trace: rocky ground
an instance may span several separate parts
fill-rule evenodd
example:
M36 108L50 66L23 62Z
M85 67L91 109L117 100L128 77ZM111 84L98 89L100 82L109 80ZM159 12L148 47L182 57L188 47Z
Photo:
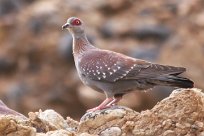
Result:
M117 51L135 57L159 63L178 66L182 66L187 68L185 75L193 80L197 88L204 89L204 60L203 62L204 54L204 17L203 0L185 0L181 1L175 0L159 0L153 1L145 0L141 1L127 0L111 0L107 1L93 0L86 1L80 0L0 0L0 44L1 48L0 53L0 99L4 101L9 107L26 115L30 111L45 110L51 108L58 112L64 117L68 115L77 120L85 113L86 109L93 107L100 103L105 97L82 85L78 78L73 64L72 51L71 45L72 41L70 34L66 31L61 31L61 26L65 23L67 18L71 16L76 16L81 18L86 23L86 30L90 40L98 47ZM173 89L160 87L143 93L134 92L125 96L120 104L130 107L137 111L152 108L157 102L170 94ZM127 112L133 114L133 111ZM125 112L127 110L119 110Z
M108 109L87 113L81 117L80 122L76 121L69 117L65 119L58 113L51 109L43 111L39 109L39 112L30 112L27 117L10 109L5 105L1 101L0 112L0 134L8 136L76 136L142 136L153 136L157 135L168 136L204 136L204 93L198 89L194 88L192 89L178 89L173 91L171 95L155 105L152 109L140 112L140 113L128 108L120 106L116 106Z

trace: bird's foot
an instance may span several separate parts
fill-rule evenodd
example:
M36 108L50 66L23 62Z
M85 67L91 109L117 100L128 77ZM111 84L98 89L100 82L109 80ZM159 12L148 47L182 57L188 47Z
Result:
M111 107L117 104L117 102L119 102L121 100L122 96L118 96L120 97L107 98L98 106L94 108L87 110L87 112L93 112L99 110L106 109Z
M86 111L87 112L92 112L105 109L112 107L110 106L106 106L108 105L102 106L99 105L99 106L93 108Z
M91 112L104 109L111 107L112 106L107 105L112 101L113 101L114 98L106 98L100 105L94 108L87 110L87 112Z
M115 97L111 102L106 105L110 107L113 106L114 106L122 99L122 95L121 97Z

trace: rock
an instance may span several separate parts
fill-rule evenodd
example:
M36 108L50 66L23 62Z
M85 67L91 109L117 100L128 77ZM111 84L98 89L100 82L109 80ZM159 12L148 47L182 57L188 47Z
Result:
M144 45L140 45L142 46L137 47L133 50L132 50L128 53L129 55L130 56L135 58L142 59L149 61L154 62L156 61L160 53L160 49L157 47L145 47Z
M20 1L18 0L1 0L0 3L0 17L3 15L8 14L12 12L13 12L17 11L20 5L18 2Z
M117 106L104 110L87 113L81 118L78 129L77 133L87 133L95 135L107 135L111 134L116 135L134 135L139 136L144 135L158 135L171 136L175 136L179 134L183 135L190 134L200 134L204 129L203 125L204 109L204 94L200 90L193 88L195 89L180 89L174 90L170 96L158 103L155 107L150 110L143 111L139 113L125 107Z
M106 15L114 14L122 11L128 9L126 8L130 8L132 5L132 1L130 0L125 0L127 1L122 0L118 0L116 3L114 0L109 0L111 1L106 1L98 2L97 5L98 5L97 7L99 11Z
M59 40L58 52L61 57L67 61L65 62L69 62L68 63L73 65L74 64L74 60L72 52L72 44L73 40L71 34L69 33L65 33L67 34L62 35L60 39ZM87 35L88 39L92 44L94 40L93 37L92 37L88 35L88 37Z
M204 27L204 12L202 12L196 16L194 22L195 20L195 24L201 27Z
M130 36L128 37L132 36L131 29L131 27L127 25L128 22L127 21L119 20L110 20L112 19L105 21L101 27L100 26L99 30L101 34L104 38L118 38L116 37L124 38L128 36Z
M204 127L204 123L202 122L196 121L194 124L200 128L203 128Z
M32 33L36 36L42 32L43 28L44 26L45 28L45 23L46 21L44 16L44 18L42 17L34 17L30 19L28 23L29 29Z
M59 41L58 51L60 56L63 58L68 62L73 62L70 64L74 64L74 62L72 52L72 36L69 34L65 34L62 36L61 37Z
M35 136L74 136L74 134L68 131L62 129L58 129L60 130L50 131L45 134L41 133L37 133L37 135Z
M29 120L22 115L11 112L1 112L4 113L0 115L0 135L8 135L45 136L112 136L125 136L130 135L139 136L156 135L171 136L184 135L188 136L193 135L203 136L204 128L204 94L199 89L193 88L191 89L180 89L174 90L170 96L160 102L154 107L150 110L143 111L140 113L134 111L128 108L121 106L114 106L110 108L98 111L91 112L87 113L81 118L80 122L78 122L69 117L64 121L63 117L53 110L48 110L36 112L29 112ZM2 107L6 107L2 102L1 104Z
M157 40L162 41L166 40L170 35L171 33L170 29L166 26L162 25L140 25L142 26L137 26L137 28L135 29L133 29L132 34L134 36L137 38L141 39L142 40L149 39L153 39Z
M204 104L204 95L200 90L194 89L180 89L176 90L167 98L158 103L154 108L149 111L144 111L140 114L139 118L143 118L144 119L140 121L135 124L135 126L134 130L143 129L147 129L149 130L144 132L147 133L151 133L149 134L159 135L165 132L165 134L172 135L180 134L184 133L183 130L186 134L189 130L189 128L182 124L184 124L188 122L188 120L186 119L200 120L199 118L204 111L202 107L200 106ZM143 124L148 122L152 124L147 125ZM163 123L160 127L160 122L164 122ZM193 114L188 115L190 114L189 113L195 113ZM159 130L162 129L162 132ZM191 97L190 99L188 98Z
M103 135L111 133L120 134L121 132L117 126L121 125L120 123L124 122L126 119L126 117L130 117L132 115L136 115L136 113L132 110L131 109L119 106L117 106L109 109L105 109L101 111L98 111L87 113L81 118L78 130L79 133L89 132L90 134L94 134L98 135L102 134ZM110 130L107 128L111 127L111 129Z
M184 16L190 13L191 10L196 7L197 3L198 4L200 3L196 0L195 1L193 0L188 0L184 2L179 2L178 7L178 13L180 16Z
M46 132L56 130L63 129L71 131L75 131L75 130L69 127L67 123L63 118L63 117L53 110L47 110L43 112L40 109L39 112L34 112L36 113L30 112L29 115L30 120L31 118L31 123L37 128L38 132Z
M159 24L151 24L145 23L140 25L133 23L129 25L127 25L128 21L120 20L106 20L108 21L104 22L103 26L101 26L99 30L104 38L113 38L117 37L124 38L131 37L143 40L151 39L159 41L165 41L171 34L172 33L170 28L167 26Z
M176 133L175 132L171 130L168 130L164 132L163 135L166 136L176 136Z
M86 133L82 133L78 135L81 136L99 136L97 135L93 135Z
M17 67L17 65L15 61L7 57L0 57L0 74L7 74L12 72L16 72L15 71Z
M203 132L201 132L197 135L200 136L204 136L204 130Z
M100 136L120 136L121 134L122 133L120 128L118 127L111 127L109 128L108 128L101 132Z
M73 118L67 117L66 121L70 129L71 127L72 131L75 131L73 132L77 131L79 124L79 122L72 119Z
M88 2L81 0L74 1L68 0L57 1L41 0L0 0L0 43L1 47L0 56L5 58L0 59L0 72L4 77L0 79L0 91L2 98L7 98L7 88L19 82L19 79L25 81L27 87L19 99L18 93L12 94L14 99L5 102L22 113L27 113L30 111L35 111L40 108L45 109L48 107L53 108L64 116L68 114L78 120L90 105L85 105L87 99L79 99L79 95L71 92L77 92L78 86L82 83L78 79L77 74L73 75L73 63L71 46L68 46L69 42L69 33L61 30L61 27L70 15L74 15L84 20L87 26L87 33L93 35L96 40L96 45L101 48L126 53L130 50L137 49L135 45L147 46L147 44L152 45L161 45L162 49L157 55L157 49L143 49L139 48L134 55L149 60L154 60L149 58L155 58L158 63L177 66L182 66L187 68L187 76L195 81L197 87L203 89L204 76L202 76L204 71L203 50L203 40L204 34L202 30L203 26L203 4L202 0L169 1L158 0L155 4L147 1L121 0L100 1L94 0ZM158 99L151 102L143 102L138 109L138 104L133 105L131 108L142 110L153 107ZM96 99L92 99L91 103L95 106L100 100ZM170 46L175 46L175 50L169 50ZM74 104L72 111L68 106ZM125 99L131 103L135 103L130 99ZM192 58L189 54L195 54ZM51 96L52 101L47 97ZM66 39L62 42L61 44L61 39ZM74 80L76 84L72 84ZM161 100L165 96L162 95ZM192 47L188 48L190 44Z
M156 2L129 0L111 0L107 1L91 0L89 2L82 0L73 1L71 0L59 0L55 1L45 0L0 0L0 43L1 47L0 54L0 85L0 93L1 99L5 98L5 102L9 104L9 107L16 109L20 112L26 114L30 111L35 111L40 108L45 109L50 108L54 109L65 117L68 115L78 120L88 108L95 106L101 101L98 99L91 99L90 105L86 104L88 99L80 99L79 93L76 93L81 84L73 66L73 62L70 57L72 52L70 46L61 49L69 51L59 51L61 38L65 38L70 34L66 31L62 32L61 26L65 23L66 19L72 15L76 16L84 20L87 26L87 33L91 34L96 40L96 45L103 49L108 49L126 54L130 50L137 50L136 45L146 46L147 45L162 45L158 57L156 49L137 49L143 53L135 56L138 56L146 58L155 57L157 63L183 67L187 68L186 76L195 81L195 86L204 89L204 74L204 45L204 34L203 27L204 25L203 0L185 0L181 1L173 0L159 0ZM138 103L128 97L121 103L138 111L152 108L159 100L165 98L168 94L164 95L160 95L156 100L149 97L141 98L142 100ZM9 92L10 97L4 97L8 94L7 90L14 84L18 84L21 81L25 82L26 86L23 90L14 88L13 91ZM191 119L186 123L180 125L192 126L195 120ZM67 41L62 43L66 46ZM165 93L166 90L160 89ZM126 102L132 105L126 105ZM153 92L155 95L159 95Z
M35 136L36 132L35 128L31 127L24 122L25 121L20 119L13 116L0 116L0 135L5 136L3 135L12 136Z
M26 135L30 136L34 136L36 133L36 132L35 128L29 126L29 122L28 118L21 114L9 108L1 101L0 102L0 135L15 136L13 135L22 136L26 136Z
M27 118L23 115L15 111L10 109L1 101L0 102L0 135L17 136L75 136L76 127L77 127L78 123L72 119L67 117L67 121L64 120L61 115L60 115L53 110L47 110L43 112L41 110L38 112L33 113L29 113L29 119ZM35 131L42 131L39 133L35 133L37 132ZM45 133L40 133L42 132L44 132Z

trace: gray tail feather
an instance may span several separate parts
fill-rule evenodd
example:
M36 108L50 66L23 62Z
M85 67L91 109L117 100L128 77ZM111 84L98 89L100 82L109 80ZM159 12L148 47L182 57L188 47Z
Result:
M190 88L194 87L194 82L187 78L178 76L176 75L166 75L168 76L164 76L158 77L155 79L151 81L153 83L157 85L171 86L183 88Z

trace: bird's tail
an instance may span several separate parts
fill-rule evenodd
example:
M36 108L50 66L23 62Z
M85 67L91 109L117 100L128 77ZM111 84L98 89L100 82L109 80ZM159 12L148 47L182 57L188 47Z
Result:
M164 76L158 77L157 78L151 81L153 83L157 85L171 86L183 88L190 88L194 87L194 82L187 78L178 76L176 75L168 75Z

